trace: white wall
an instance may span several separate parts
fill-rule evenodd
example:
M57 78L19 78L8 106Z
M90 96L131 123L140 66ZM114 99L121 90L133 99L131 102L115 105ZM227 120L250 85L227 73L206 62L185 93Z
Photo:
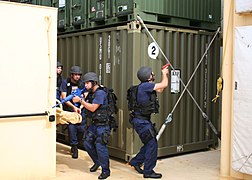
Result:
M240 14L236 14L236 2L240 2L233 0L224 0L224 25L223 32L224 30L223 37L223 70L224 86L222 94L222 129L221 152L221 167L220 171L221 179L242 179L247 180L252 179L252 176L245 173L237 172L239 171L233 169L232 164L233 143L234 137L233 138L234 128L233 126L234 124L234 69L239 67L234 66L234 51L235 53L234 44L235 40L234 39L234 31L236 27L243 26L252 26L252 13Z
M45 179L56 175L56 127L55 122L49 122L49 115L29 116L31 114L43 113L47 112L51 115L55 114L54 110L51 108L55 102L56 72L57 26L57 9L23 4L6 2L0 1L0 81L1 85L0 92L1 105L0 112L0 179L12 180L21 179ZM25 117L18 117L20 114Z

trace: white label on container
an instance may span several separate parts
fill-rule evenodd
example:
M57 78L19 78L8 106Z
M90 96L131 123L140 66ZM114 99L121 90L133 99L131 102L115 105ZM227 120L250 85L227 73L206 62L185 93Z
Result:
M99 40L99 60L102 60L102 37L100 35Z
M123 5L123 11L127 10L128 9L126 4L124 7Z
M106 72L107 74L111 73L111 63L106 63Z
M155 42L152 42L148 47L148 54L150 58L155 59L156 59L159 53L159 50Z
M171 93L179 93L180 91L180 70L171 70Z
M59 0L59 8L65 7L65 0Z
M111 47L111 35L109 35L108 38L108 50L107 48L108 52L107 51L108 54L108 59L110 59Z

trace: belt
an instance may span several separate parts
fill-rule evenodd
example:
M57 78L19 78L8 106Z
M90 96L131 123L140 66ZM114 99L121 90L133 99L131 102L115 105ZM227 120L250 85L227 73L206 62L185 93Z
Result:
M150 114L149 116L147 115L146 115L132 114L133 118L136 118L146 120L150 120L151 118Z
M107 125L110 123L107 121L101 121L97 119L92 119L92 123L98 126L101 125Z

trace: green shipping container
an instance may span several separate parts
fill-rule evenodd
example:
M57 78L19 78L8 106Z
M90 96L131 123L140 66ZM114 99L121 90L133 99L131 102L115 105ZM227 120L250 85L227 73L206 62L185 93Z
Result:
M96 29L111 26L116 26L125 24L131 21L135 21L138 15L146 22L153 24L171 26L183 28L200 29L211 31L215 31L220 26L221 18L221 1L217 0L84 0L68 0L70 1L62 0L63 1L55 0L59 2L65 2L66 5L64 14L70 23L65 23L67 28L63 31L69 32L92 29ZM63 10L59 8L59 18L61 18L61 22L63 22L62 18Z
M155 61L148 56L147 50L149 45L152 41L141 29L141 25L136 22L132 22L126 26L120 26L109 28L68 34L58 36L58 57L62 62L64 66L64 76L68 77L71 65L77 65L83 68L83 74L93 70L99 75L100 83L108 87L113 88L118 98L118 102L119 112L116 117L118 122L118 129L112 133L109 144L109 151L111 156L117 157L127 161L138 152L142 144L129 121L129 115L126 98L127 90L131 85L135 85L139 83L136 74L138 69L143 65L152 67L156 75L156 82L161 81L161 68L165 61L160 53ZM170 27L147 25L150 31L164 52L170 60L176 71L171 71L169 77L169 86L163 93L159 95L160 109L160 113L152 116L152 121L156 123L156 127L159 129L174 106L183 90L183 86L178 82L174 87L174 73L180 72L180 76L184 83L188 81L214 34L213 32L202 31L186 29L179 29ZM173 114L173 120L168 126L158 142L159 146L158 153L159 157L168 155L177 154L214 147L218 144L217 138L213 133L195 104L186 91ZM208 116L218 131L220 128L220 102L214 103L210 100L216 95L216 80L220 72L220 39L216 38L209 50L188 88L201 108ZM68 137L67 131L63 131L62 128L58 128L57 139L67 143Z
M212 30L216 30L220 26L221 8L221 1L217 0L154 0L115 0L115 7L116 13L115 17L119 19L114 19L115 22L119 22L123 20L130 21L135 19L138 14L144 21L154 23L158 23L191 28L203 29Z

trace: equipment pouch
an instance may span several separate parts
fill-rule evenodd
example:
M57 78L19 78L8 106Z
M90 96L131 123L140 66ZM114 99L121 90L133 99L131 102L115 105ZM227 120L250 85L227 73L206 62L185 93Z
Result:
M107 144L109 140L110 134L109 132L104 132L106 133L102 134L102 142L101 143L106 145Z
M153 129L153 128L149 129L148 129L141 134L140 133L140 138L143 144L147 144L152 138L156 137L155 133Z
M109 118L109 125L112 130L113 128L113 132L114 130L115 132L118 127L118 125L117 125L115 117L111 115Z

